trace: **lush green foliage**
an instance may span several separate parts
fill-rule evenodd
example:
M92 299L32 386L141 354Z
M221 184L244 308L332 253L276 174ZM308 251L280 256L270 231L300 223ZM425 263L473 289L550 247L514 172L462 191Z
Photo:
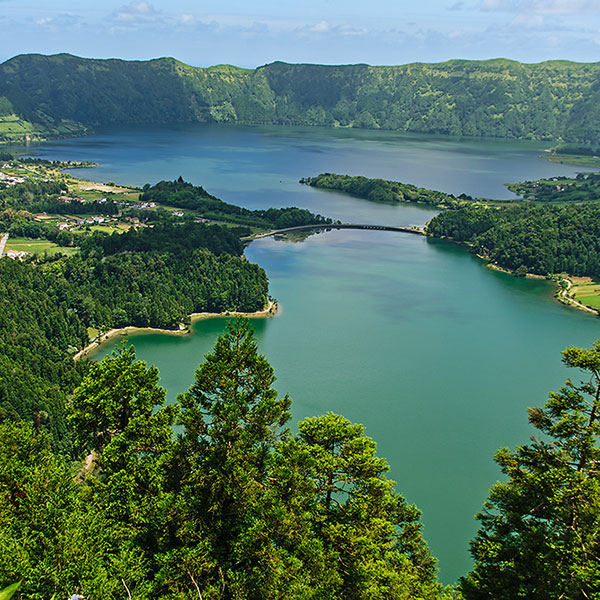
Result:
M0 114L4 105L9 119L14 112L27 121L27 135L35 135L31 123L54 134L83 132L86 127L119 123L228 122L346 126L466 135L527 138L548 138L598 144L600 129L598 65L553 61L530 65L502 59L481 61L452 60L444 63L378 67L363 65L329 66L275 63L252 70L223 65L206 69L191 67L168 57L144 62L135 61L83 59L62 54L53 56L29 55L18 56L0 65Z
M0 204L1 208L35 209L38 205L49 201L62 193L67 192L67 187L56 181L38 181L26 181L10 187L1 186L0 195Z
M185 182L181 177L174 181L162 181L153 186L145 185L139 201L146 202L156 202L162 205L171 206L197 211L200 216L209 219L265 228L273 228L277 229L302 225L331 223L331 219L316 215L307 210L294 207L276 209L272 208L261 210L251 210L227 203L209 194L201 187Z
M63 262L60 270L70 286L79 310L89 325L102 328L128 325L175 328L193 312L253 311L262 309L266 305L268 284L264 271L259 267L241 258L224 254L218 257L203 248L189 251L175 253L147 252L123 253L103 258L93 255L86 257L74 256Z
M126 235L123 239L98 235L87 239L82 255L41 259L37 262L22 263L5 258L0 261L0 292L4 301L0 313L0 419L24 419L31 422L37 413L57 441L66 436L63 414L64 397L80 380L81 366L74 364L70 357L88 342L87 327L103 330L131 325L176 329L192 312L254 311L264 308L267 300L268 282L263 269L237 256L241 253L239 240L225 228L192 223L177 226L165 225Z
M55 443L68 437L64 417L64 407L65 395L79 383L83 369L82 365L72 362L72 353L83 346L87 340L85 325L77 310L77 303L73 297L71 303L64 302L64 291L70 287L63 278L54 278L44 269L3 258L0 262L0 295L3 300L0 312L0 421L22 419L32 423L37 419L44 428L50 431Z
M41 600L53 594L63 598L76 591L89 599L112 600L128 594L140 600L187 599L198 598L232 600L382 600L392 598L431 600L443 597L441 587L435 582L433 561L421 537L418 510L393 491L393 483L386 478L387 464L375 454L375 443L364 435L364 429L333 413L301 422L296 437L284 426L289 418L290 398L276 394L273 369L259 351L247 322L239 320L228 327L197 372L194 384L177 405L164 406L165 392L159 387L157 370L135 360L135 350L124 346L91 368L69 403L68 412L82 457L87 456L76 478L63 457L50 451L45 435L24 424L0 424L0 587L21 579L23 597ZM172 425L179 410L180 436L175 440Z
M588 145L559 144L552 149L552 153L557 154L563 155L586 156L594 157L600 155L600 147L596 146Z
M160 410L148 423L148 414L143 410L149 403L139 402L134 387L144 366L133 366L137 376L128 381L128 371L120 372L113 386L134 395L127 427L114 436L109 445L113 453L104 452L102 466L105 474L99 479L90 477L88 464L76 478L71 466L64 458L50 450L47 437L26 424L0 423L0 586L22 578L22 585L18 597L36 600L47 600L51 597L65 598L76 592L90 591L89 598L123 598L126 584L139 597L146 597L148 568L140 544L133 543L132 530L144 536L144 519L148 520L153 505L149 497L155 489L148 475L154 466L152 450L147 447L161 438L154 433L153 421L163 420ZM137 519L135 528L122 518L127 508L131 508ZM118 452L117 466L126 463L127 471L112 469L114 453ZM160 404L160 389L149 400ZM136 495L137 505L127 504L125 500ZM153 385L148 383L142 392L153 391ZM157 445L156 452L165 448Z
M202 223L190 222L179 224L166 222L158 224L150 228L130 229L123 233L114 232L110 237L99 232L86 237L81 243L82 250L84 254L99 250L106 256L124 252L144 252L159 251L163 253L175 253L191 251L197 248L204 248L216 255L227 254L240 257L244 250L238 237L229 228L216 225L207 225Z
M418 187L394 181L357 176L341 175L329 173L324 173L314 177L300 179L300 183L306 184L313 187L344 192L362 198L375 202L392 203L416 202L441 207L457 206L458 200L471 199L466 196L456 197L450 194Z
M15 593L16 593L20 586L20 582L11 585L7 587L2 590L0 590L0 600L10 600Z
M442 237L469 244L475 252L502 267L513 270L522 268L527 272L543 275L557 273L596 277L600 275L600 206L590 204L573 206L515 206L498 209L465 207L440 213L428 224L427 231L431 236Z
M600 340L591 349L567 348L562 355L566 365L584 371L584 381L578 386L569 381L559 392L551 394L544 408L529 408L529 420L543 436L513 451L503 447L497 454L496 459L508 480L495 485L482 513L477 516L482 525L471 546L476 568L462 584L467 600L489 599L506 600L525 598L532 600L585 599L598 597L600 593L600 537L600 480L598 466L600 457Z

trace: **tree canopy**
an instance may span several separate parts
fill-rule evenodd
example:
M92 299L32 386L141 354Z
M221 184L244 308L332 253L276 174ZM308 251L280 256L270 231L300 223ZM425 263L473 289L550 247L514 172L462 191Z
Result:
M445 211L433 218L427 227L428 234L437 237L441 237L468 244L475 253L502 267L513 270L523 267L523 271L541 275L566 272L570 275L600 277L600 207L596 204L562 206L546 205L526 205L501 208L481 207L465 207Z
M78 592L88 598L117 599L128 593L141 600L185 599L364 600L395 598L434 600L444 595L435 578L435 565L420 533L419 511L397 494L387 476L387 463L376 455L376 444L366 436L363 428L334 413L301 421L296 436L287 427L291 400L275 392L273 368L259 350L248 321L232 321L197 371L194 384L175 404L165 406L165 391L158 385L158 370L136 360L134 348L123 345L90 369L66 407L82 463L75 472L65 457L52 451L46 435L25 424L3 423L0 428L0 589L21 580L21 596L38 600ZM177 438L172 426L179 410Z
M543 408L529 408L529 420L541 435L532 439L531 443L517 447L514 451L504 448L498 451L496 459L507 479L493 486L483 511L477 516L481 527L471 545L475 566L462 585L467 600L528 598L534 600L581 600L595 598L600 594L600 538L598 534L600 527L600 358L600 340L589 349L570 347L563 352L563 361L567 366L582 371L584 378L578 385L569 379L559 391L552 393Z

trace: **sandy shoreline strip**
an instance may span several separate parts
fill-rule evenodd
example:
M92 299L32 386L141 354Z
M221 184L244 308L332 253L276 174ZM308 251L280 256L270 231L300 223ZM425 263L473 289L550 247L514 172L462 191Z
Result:
M133 334L146 333L158 333L178 336L191 334L190 328L180 324L179 330L173 330L149 327L142 327L128 326L121 328L113 329L101 334L85 347L73 356L73 360L78 360L89 356L97 351L117 337L125 337ZM228 318L240 316L247 318L265 318L277 315L280 311L280 305L275 300L269 300L268 304L262 311L248 312L239 312L235 311L220 313L211 313L207 312L197 313L190 314L191 323L201 320L216 318Z

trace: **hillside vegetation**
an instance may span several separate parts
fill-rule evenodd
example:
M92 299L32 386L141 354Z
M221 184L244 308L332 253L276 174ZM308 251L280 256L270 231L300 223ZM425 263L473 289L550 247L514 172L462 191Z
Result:
M443 63L377 67L365 65L322 66L276 62L251 70L225 65L199 69L170 58L136 61L84 59L64 54L54 56L20 55L0 65L0 119L17 119L20 124L7 133L0 126L0 140L17 136L78 134L94 127L125 123L228 122L360 127L460 135L566 140L572 142L598 144L600 128L600 65L555 61L529 65L502 59L479 61L454 60Z
M600 277L600 208L595 204L577 204L564 206L548 205L513 206L502 209L474 207L469 206L443 212L432 219L426 228L430 235L468 244L475 253L501 267L514 271L519 275L531 273L540 275L566 273L576 276Z

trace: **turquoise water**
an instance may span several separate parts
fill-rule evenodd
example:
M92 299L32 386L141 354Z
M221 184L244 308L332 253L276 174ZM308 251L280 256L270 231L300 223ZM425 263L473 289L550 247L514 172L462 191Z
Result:
M379 454L387 459L398 491L422 510L425 536L438 560L442 581L451 582L469 570L468 542L477 527L473 518L500 474L492 459L496 448L525 443L531 434L525 408L539 404L570 375L560 363L560 350L569 344L588 346L600 336L600 321L554 302L551 285L544 281L519 279L485 269L477 258L449 243L393 232L344 230L320 233L298 243L269 239L254 241L246 251L247 258L261 265L269 275L271 291L284 308L277 318L253 321L261 348L277 371L277 389L292 396L294 420L332 410L366 426L367 433L378 442ZM181 175L225 199L251 207L296 204L346 221L422 225L436 213L419 207L378 205L297 185L299 177L329 171L387 177L456 193L508 197L502 183L554 174L574 174L576 169L540 160L540 146L528 143L462 140L386 133L289 128L194 127L115 130L92 137L45 144L34 150L44 157L99 161L100 167L85 173L90 179L138 184ZM146 334L133 337L139 357L158 366L171 399L192 383L194 371L224 326L224 319L196 322L193 335L182 337Z

